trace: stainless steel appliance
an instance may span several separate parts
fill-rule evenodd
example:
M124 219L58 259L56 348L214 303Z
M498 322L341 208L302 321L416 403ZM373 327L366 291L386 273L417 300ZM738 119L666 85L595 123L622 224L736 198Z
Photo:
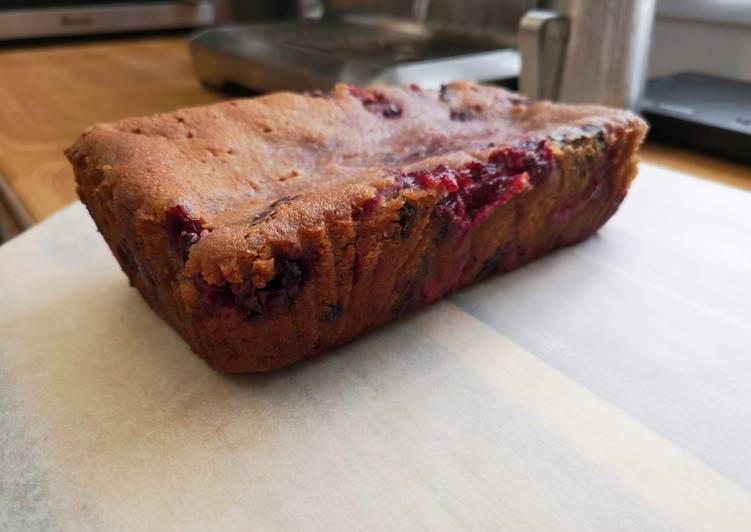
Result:
M730 79L693 72L684 72L651 79L647 85L641 109L651 126L650 138L664 143L685 146L751 164L751 82Z
M104 2L93 0L0 0L0 40L21 39L43 37L181 28L191 28L210 25L227 19L227 4L221 0L108 0Z
M302 4L297 21L265 23L218 28L198 34L190 41L194 66L200 78L210 85L220 85L229 82L259 90L327 88L340 81L355 84L419 83L423 86L436 86L457 79L488 81L515 78L520 70L519 54L515 47L518 20L534 3L530 0L514 0L501 3L482 0L465 0L461 3L446 1L417 1L329 0L323 8L323 18L315 21L305 20L311 3Z
M519 45L523 67L520 80L520 89L533 98L558 100L569 102L592 102L637 109L644 85L655 6L655 0L548 0L541 3L542 9L534 9L525 14L520 23Z
M196 74L209 85L237 84L258 90L327 88L340 81L359 85L415 82L423 86L436 86L459 78L487 82L519 79L521 90L531 96L569 101L590 101L625 107L636 107L643 82L655 0L411 0L331 0L324 2L298 0L298 18L292 21L230 26L203 31L192 38L190 45ZM321 15L320 20L308 20L310 14Z

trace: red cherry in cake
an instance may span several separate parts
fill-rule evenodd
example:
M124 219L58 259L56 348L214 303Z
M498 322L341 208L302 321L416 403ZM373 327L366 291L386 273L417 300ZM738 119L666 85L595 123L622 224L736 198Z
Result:
M493 151L487 161L473 160L457 170L442 165L430 170L417 171L398 175L395 179L394 188L399 190L416 186L428 189L442 188L449 193L436 204L435 210L439 215L464 232L485 219L514 195L520 193L532 183L540 183L549 177L553 170L553 156L547 139L542 139L515 146L506 146Z
M168 208L165 212L165 218L164 225L168 233L171 243L176 249L183 262L187 261L189 249L199 241L206 233L201 222L191 217L186 208L181 203Z
M380 115L385 118L399 118L402 114L402 109L396 104L388 100L383 93L377 91L360 89L362 88L350 87L350 93L361 101L365 109L374 114Z

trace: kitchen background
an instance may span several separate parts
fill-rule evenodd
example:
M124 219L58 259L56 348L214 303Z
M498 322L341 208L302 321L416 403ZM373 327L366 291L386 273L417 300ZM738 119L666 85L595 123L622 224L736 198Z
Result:
M225 92L199 85L193 67L210 86L213 67L252 72L239 83L260 90L283 88L301 89L321 82L278 68L294 61L293 55L278 52L285 44L276 27L260 21L289 21L293 24L335 13L363 12L423 24L467 37L446 39L426 49L416 41L406 48L380 43L390 53L402 54L399 67L382 78L350 68L360 60L357 40L340 31L303 37L295 31L286 39L356 59L332 69L320 64L319 74L348 81L421 82L428 85L446 81L445 76L482 79L479 73L492 70L495 77L515 89L519 70L519 19L531 9L561 10L573 19L588 20L587 38L602 38L602 47L576 48L577 39L569 39L568 50L596 67L596 78L610 61L624 77L618 83L642 85L638 69L646 69L646 78L663 78L647 85L646 97L636 102L627 95L615 96L613 87L598 87L599 93L585 93L591 82L567 91L561 79L538 80L538 96L571 100L572 93L611 104L643 108L653 125L652 139L686 148L688 154L711 153L710 171L748 189L751 185L747 164L751 148L751 76L751 3L746 0L657 0L649 45L652 0L588 2L582 0L536 1L436 0L328 0L268 1L137 1L0 1L0 95L5 103L0 111L0 242L49 216L74 199L72 176L60 152L87 123L215 101L219 98L250 93L235 86ZM267 47L253 57L253 68L228 62L228 58L248 43L238 44L234 35L213 34L199 43L214 54L189 63L186 35L200 27L228 23L257 25L260 29L242 33L242 38L264 36ZM539 35L554 43L538 55L542 71L566 49L555 44L556 35L577 32L576 23L562 30L545 14ZM594 35L592 20L612 15L606 34ZM663 159L671 155L677 166L686 156L659 150L645 153ZM645 59L639 59L639 33L645 33ZM436 62L444 56L453 56L452 62ZM111 66L106 63L107 54L113 54ZM688 72L695 74L673 77L669 75ZM623 21L633 15L631 27Z
M0 249L0 441L0 531L57 530L393 529L546 531L657 530L749 532L751 520L751 194L751 89L751 0L327 0L328 13L351 13L319 24L300 20L322 16L320 3L250 0L226 4L209 1L0 1L0 230L8 240ZM319 358L265 376L227 376L211 371L147 305L129 283L76 195L73 174L63 152L89 124L207 104L250 92L248 88L204 86L221 84L229 77L252 88L323 86L335 79L414 78L431 85L469 74L559 98L603 101L644 111L654 128L638 154L643 161L625 204L597 235L516 271L484 281ZM261 350L236 320L250 355ZM232 20L251 28L200 27ZM191 295L189 279L172 284ZM634 101L645 77L647 98ZM210 332L217 321L209 319L197 329Z

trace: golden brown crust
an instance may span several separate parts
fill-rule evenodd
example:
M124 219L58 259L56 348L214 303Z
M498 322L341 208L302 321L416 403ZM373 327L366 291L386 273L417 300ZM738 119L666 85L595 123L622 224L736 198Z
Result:
M66 152L74 167L80 195L125 272L147 300L215 368L226 371L263 371L320 353L398 315L490 273L516 267L556 247L580 240L595 231L616 210L635 172L634 154L645 132L645 124L630 113L599 107L533 103L502 89L455 82L437 93L404 86L362 90L341 85L324 97L283 93L93 126ZM451 184L432 180L437 168L481 180L479 165L488 165L502 176L503 187L492 190L493 209L477 210L460 220L443 205L452 198ZM510 171L521 156L527 157L518 170ZM543 177L534 177L538 167L546 169Z

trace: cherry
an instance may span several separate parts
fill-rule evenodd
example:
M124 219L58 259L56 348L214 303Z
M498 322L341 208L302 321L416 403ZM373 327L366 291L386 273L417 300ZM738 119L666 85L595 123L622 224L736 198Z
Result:
M176 249L183 262L187 261L189 249L199 241L204 230L202 223L191 216L185 206L178 204L166 209L164 225L168 233L171 243Z

